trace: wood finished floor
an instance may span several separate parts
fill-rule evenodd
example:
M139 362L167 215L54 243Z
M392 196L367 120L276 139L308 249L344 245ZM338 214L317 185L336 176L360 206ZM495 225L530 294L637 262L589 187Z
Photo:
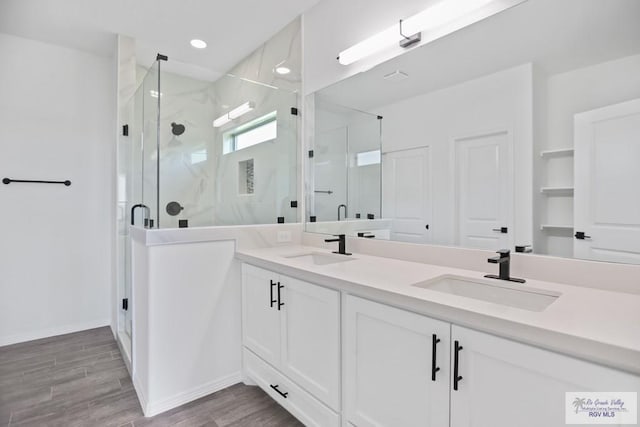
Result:
M131 381L110 328L105 327L81 332L8 346L0 347L0 426L58 426L62 427L89 426L139 427L144 426L198 426L221 427L257 426L272 427L302 426L297 420L260 389L239 384L151 418L144 418Z

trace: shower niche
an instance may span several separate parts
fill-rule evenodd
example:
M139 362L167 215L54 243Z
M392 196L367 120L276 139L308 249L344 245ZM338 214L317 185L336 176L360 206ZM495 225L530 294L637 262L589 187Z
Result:
M238 175L239 179L238 184L238 193L242 195L254 195L254 159L247 159L238 163Z

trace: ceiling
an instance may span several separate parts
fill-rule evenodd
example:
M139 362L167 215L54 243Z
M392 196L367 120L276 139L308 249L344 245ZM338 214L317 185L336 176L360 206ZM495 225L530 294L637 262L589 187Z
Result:
M532 61L538 69L551 74L563 72L593 64L640 53L640 0L529 0L522 4L443 38L409 51L376 67L319 91L323 98L341 105L367 111L414 96L443 88ZM384 76L400 69L410 77L399 81L384 80Z
M114 33L136 38L136 50L138 63L149 66L158 52L168 55L174 71L213 80L230 69L279 30L317 2L317 0L128 0L0 0L0 32L73 48L105 56L111 56L115 49ZM192 48L189 43L194 37L204 40L209 44L206 49L200 50Z

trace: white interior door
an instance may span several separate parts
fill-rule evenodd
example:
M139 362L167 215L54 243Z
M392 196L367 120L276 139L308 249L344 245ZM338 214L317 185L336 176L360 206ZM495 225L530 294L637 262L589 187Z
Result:
M429 147L385 153L383 157L383 217L392 219L391 232L391 240L420 243L427 243L431 241L432 215L432 203L430 153Z
M574 241L574 256L580 258L615 262L640 263L640 99L630 101L578 114L574 118L575 157L574 226L576 233Z
M455 150L457 244L464 247L495 250L503 248L508 250L513 244L513 169L510 153L510 134L506 131L480 134L454 140Z

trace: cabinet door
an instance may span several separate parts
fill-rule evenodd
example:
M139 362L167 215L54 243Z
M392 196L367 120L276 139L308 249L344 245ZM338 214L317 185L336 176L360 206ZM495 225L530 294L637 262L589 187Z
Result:
M458 390L451 389L451 427L485 426L500 427L511 427L515 425L522 427L565 427L565 392L586 391L640 391L640 378L632 375L562 355L453 325L451 341L457 341L461 347L458 358L458 375L462 377L458 384ZM452 370L453 362L456 352L452 349Z
M409 312L348 295L345 305L345 385L347 421L359 427L370 426L404 427L419 426L447 426L449 422L449 324ZM434 336L440 340L435 346L437 357L433 360ZM433 366L440 368L435 373Z
M340 315L340 296L338 292L305 282L282 276L281 281L284 286L282 296L284 305L281 312L282 318L282 340L281 371L296 383L335 410L339 410L340 358L340 331L339 327Z
M246 346L272 365L277 366L280 360L280 313L277 298L279 275L272 272L249 265L243 264L243 341Z

